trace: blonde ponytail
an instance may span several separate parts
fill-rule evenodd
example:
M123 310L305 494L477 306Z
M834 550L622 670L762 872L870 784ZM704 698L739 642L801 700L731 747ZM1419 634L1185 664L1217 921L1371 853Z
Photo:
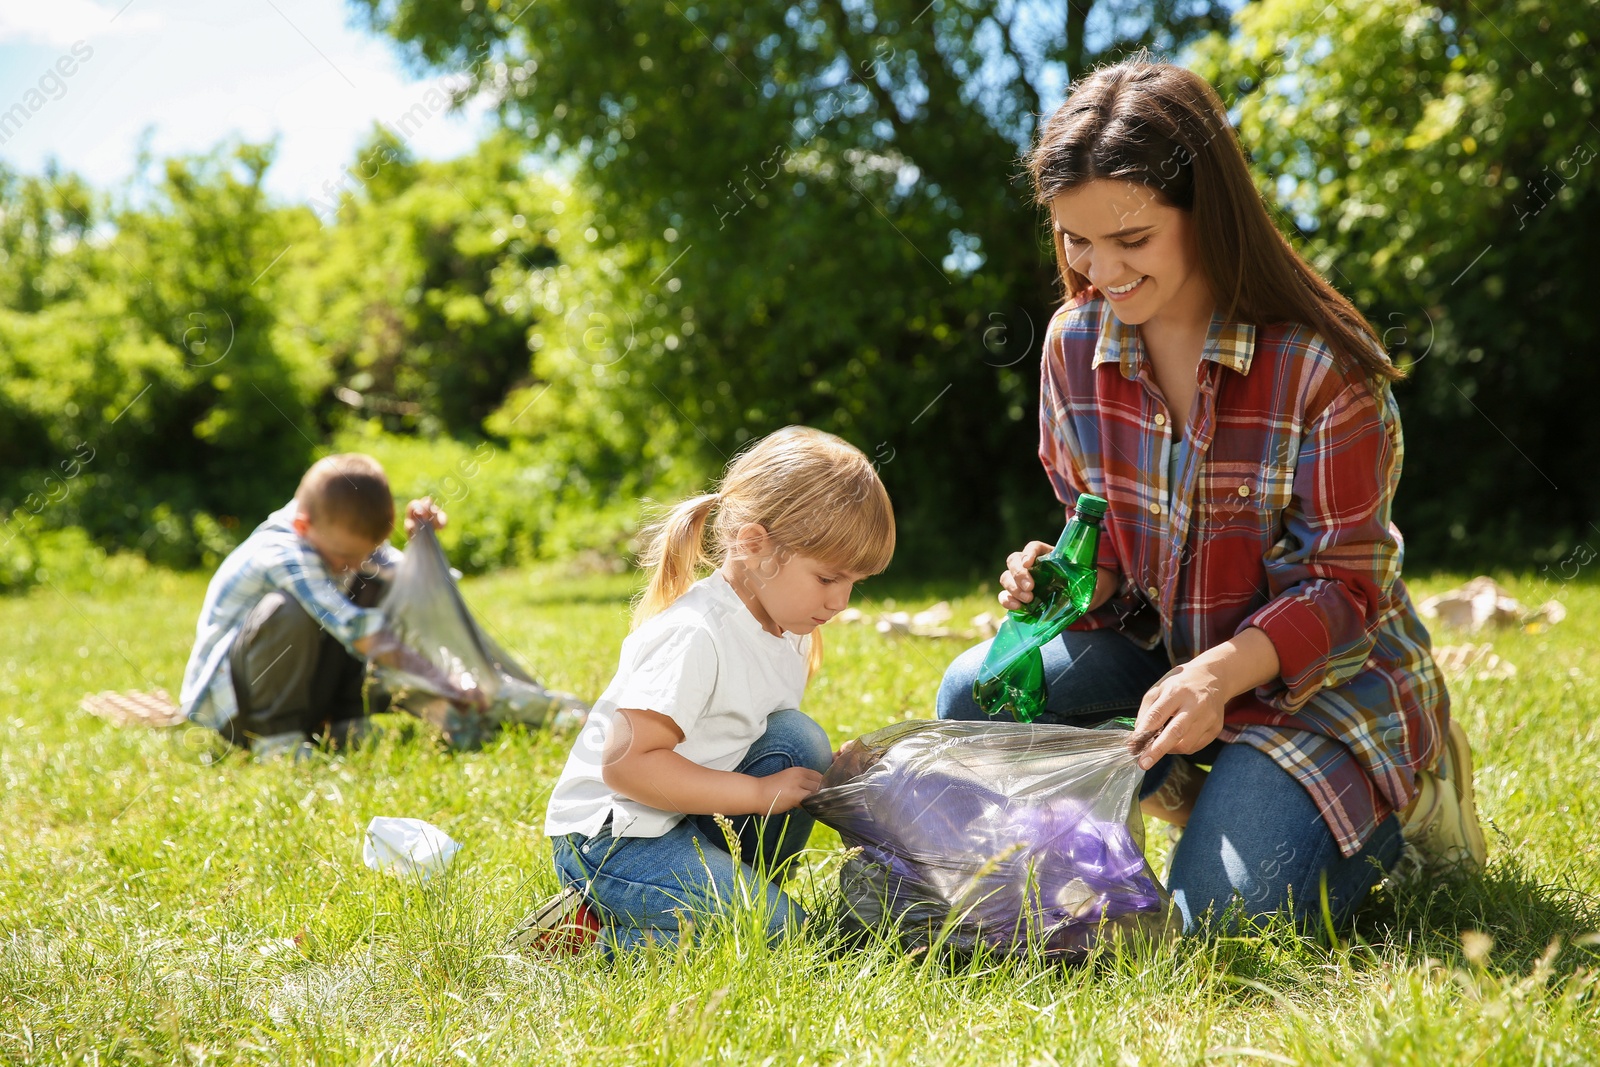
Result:
M641 562L651 573L648 585L635 609L633 627L663 610L685 593L697 579L699 568L711 565L712 561L705 548L705 529L711 510L720 501L720 493L709 493L680 502L650 532L649 545Z
M642 562L651 572L649 583L635 610L634 627L666 608L691 587L702 568L720 565L745 524L760 524L778 547L864 575L876 574L888 566L895 546L895 524L891 502L871 462L860 450L832 434L802 426L791 425L755 442L731 462L717 491L678 503L650 532ZM809 665L813 675L821 661L821 632L813 631Z

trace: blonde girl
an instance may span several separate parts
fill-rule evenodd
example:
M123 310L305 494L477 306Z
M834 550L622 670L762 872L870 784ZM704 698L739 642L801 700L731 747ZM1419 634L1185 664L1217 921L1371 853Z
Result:
M854 583L888 566L896 531L889 497L865 455L833 434L791 426L764 438L731 463L718 490L678 503L655 530L645 560L651 576L614 677L582 729L549 803L546 826L565 893L523 923L523 944L547 940L550 929L564 927L570 944L604 928L607 948L629 948L647 940L675 940L681 916L728 905L742 884L766 895L770 937L778 939L804 919L801 910L779 887L787 864L805 845L814 821L796 806L818 789L832 752L824 731L798 708L807 679L820 658L819 627L847 606ZM733 817L742 863L731 855L713 813Z

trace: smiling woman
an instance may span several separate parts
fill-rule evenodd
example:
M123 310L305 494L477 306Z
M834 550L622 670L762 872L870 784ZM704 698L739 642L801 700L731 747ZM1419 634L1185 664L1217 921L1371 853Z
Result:
M1051 689L1042 720L1086 725L1137 712L1146 812L1186 828L1172 858L1171 891L1190 931L1224 915L1318 917L1321 890L1334 917L1347 917L1409 841L1428 863L1483 862L1483 841L1472 805L1470 753L1401 575L1402 541L1389 519L1402 461L1399 416L1389 383L1399 377L1363 316L1299 256L1272 224L1216 92L1189 70L1134 58L1089 75L1043 127L1029 163L1039 204L1050 210L1066 302L1053 318L1042 355L1040 457L1068 514L1081 493L1107 499L1092 610L1043 651ZM941 718L981 718L968 694L987 645L952 663L940 692ZM1033 599L1032 564L1049 546L1035 542L1009 558L1000 603L1024 611Z
M1105 271L1118 265L1102 263L1091 278L1082 240L1089 232L1073 232L1070 246L1062 207L1082 219L1081 226L1126 242L1140 232L1165 230L1175 243L1163 250L1183 262L1182 278L1202 271L1223 314L1257 322L1303 322L1317 330L1341 358L1381 381L1403 376L1375 345L1376 334L1359 311L1300 257L1273 225L1248 170L1241 148L1217 93L1199 77L1179 67L1132 60L1086 78L1042 129L1029 165L1039 202L1054 213L1058 259L1069 298L1091 286L1126 285L1138 276L1109 277ZM1132 325L1152 317L1162 298L1153 293L1139 301L1144 310L1118 304L1118 318ZM1080 195L1093 185L1098 191L1086 199ZM1180 291L1169 284L1168 299Z
M1145 327L1144 340L1152 360L1152 371L1169 403L1176 426L1187 427L1196 387L1194 376L1183 355L1202 342L1214 299L1199 254L1191 213L1158 200L1144 185L1120 180L1094 180L1055 196L1051 208L1058 242L1072 271L1086 278L1112 303L1116 317L1125 324ZM1083 236L1108 230L1102 237Z

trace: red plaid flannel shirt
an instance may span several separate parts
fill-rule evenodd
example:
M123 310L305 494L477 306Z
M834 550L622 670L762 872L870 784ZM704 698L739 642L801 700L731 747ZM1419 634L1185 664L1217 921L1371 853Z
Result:
M1180 664L1253 626L1265 631L1278 652L1282 677L1228 702L1221 738L1264 751L1308 789L1347 857L1357 853L1384 817L1410 802L1416 770L1433 766L1440 755L1449 706L1447 692L1400 574L1404 542L1389 518L1402 463L1402 434L1393 392L1342 366L1319 334L1293 323L1258 326L1213 317L1201 360L1185 450L1170 499L1167 471L1175 430L1135 328L1119 323L1105 298L1091 288L1063 306L1051 320L1042 361L1040 457L1069 516L1080 491L1108 500L1097 561L1122 579L1117 595L1072 628L1116 628L1149 649L1163 643L1172 663Z

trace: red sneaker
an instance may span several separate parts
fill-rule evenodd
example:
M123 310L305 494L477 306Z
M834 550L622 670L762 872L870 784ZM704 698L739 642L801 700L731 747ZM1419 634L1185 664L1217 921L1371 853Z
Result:
M597 941L601 927L598 917L577 888L569 886L556 896L543 903L519 923L508 936L505 946L507 952L533 952L547 954L578 954Z

